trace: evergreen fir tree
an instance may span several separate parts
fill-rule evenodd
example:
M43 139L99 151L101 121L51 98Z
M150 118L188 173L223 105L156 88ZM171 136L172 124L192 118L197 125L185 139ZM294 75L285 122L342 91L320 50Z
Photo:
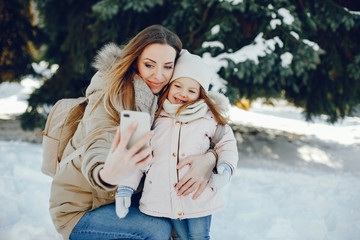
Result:
M272 1L246 0L241 1L203 0L197 1L185 0L181 1L159 0L148 1L114 0L69 0L65 1L45 0L35 0L40 13L42 29L49 39L44 60L59 65L58 71L30 96L28 110L23 116L23 128L33 128L38 120L34 120L38 113L42 111L44 105L53 103L60 98L81 96L95 70L91 68L92 60L96 53L105 43L112 42L123 44L146 26L153 24L161 24L178 34L184 43L184 48L205 57L210 55L222 65L217 74L227 82L226 93L233 103L244 97L251 100L261 97L268 99L282 97L304 109L307 118L323 114L332 122L351 114L360 101L360 76L360 56L359 45L360 15L350 12L357 6L353 2L345 1L284 0ZM250 48L255 44L267 46L256 58L247 56L239 56L245 48Z
M33 26L33 16L31 10L30 0L16 0L10 1L0 0L0 50L0 83L4 81L19 81L23 75L34 73L31 64L34 60L34 56L36 53L36 40L37 28Z

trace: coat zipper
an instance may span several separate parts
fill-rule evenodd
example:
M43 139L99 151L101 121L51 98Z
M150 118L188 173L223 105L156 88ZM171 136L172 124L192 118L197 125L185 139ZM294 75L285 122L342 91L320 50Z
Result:
M179 133L178 137L178 141L177 156L177 162L176 166L178 165L179 161L179 154L180 144L181 128L182 124L180 121ZM179 182L179 169L175 169L177 170L177 182Z
M177 158L177 165L179 162L180 145L181 131L182 123L180 122L179 130L178 141ZM179 218L180 220L183 215L184 214L183 199L181 196L179 200L180 202L180 212L178 212L178 220ZM177 169L177 181L178 183L180 179L179 178L179 169Z

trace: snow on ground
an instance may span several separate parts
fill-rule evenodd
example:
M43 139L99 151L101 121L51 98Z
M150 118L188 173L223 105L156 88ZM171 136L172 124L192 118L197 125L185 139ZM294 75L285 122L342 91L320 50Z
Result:
M320 118L311 123L305 122L299 109L290 106L284 101L277 102L276 107L266 106L260 102L253 103L251 111L245 111L232 107L230 113L239 147L239 164L230 184L223 189L225 201L227 206L226 210L213 215L211 234L212 239L271 240L360 240L360 118L348 118L334 125L329 125ZM58 239L48 212L48 201L51 179L40 172L42 149L40 144L15 141L0 141L0 239L12 240L23 239ZM11 93L1 83L0 88L0 113L10 117L10 113L2 112L11 101L10 96L18 93Z
M40 172L42 151L41 145L14 141L10 142L0 141L0 207L0 239L9 240L29 239L36 240L45 240L56 239L57 234L52 224L48 210L48 198L50 190L51 178L44 175Z
M330 174L316 171L280 170L269 167L257 168L240 168L232 180L232 186L225 191L228 209L214 216L212 233L213 239L235 239L248 240L277 239L285 240L289 239L298 240L308 239L325 240L346 239L350 240L360 239L360 214L359 205L360 195L359 191L360 187L359 178L348 174Z

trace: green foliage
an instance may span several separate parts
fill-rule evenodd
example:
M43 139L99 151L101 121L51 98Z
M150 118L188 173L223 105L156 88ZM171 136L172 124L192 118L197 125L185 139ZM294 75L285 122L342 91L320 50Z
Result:
M0 83L4 81L19 81L22 76L33 73L33 70L31 64L34 60L33 56L36 52L34 44L36 38L37 28L32 25L33 17L31 12L30 1L28 0L16 0L10 1L0 0L0 50Z
M93 12L99 16L101 20L105 21L111 19L116 15L118 14L119 10L119 6L117 2L118 1L110 0L102 0L104 1L100 1L93 5L92 8Z
M237 62L228 59L228 65L220 70L219 74L228 81L228 93L232 101L236 102L241 97L246 97L250 99L254 99L260 96L268 98L281 95L297 106L303 107L308 121L314 116L325 114L330 122L334 122L351 114L359 103L359 68L356 64L356 56L360 51L359 45L360 19L359 15L351 14L342 7L330 1L304 1L300 2L276 1L271 7L252 1L252 8L247 8L247 13L252 17L245 22L261 22L266 23L258 27L251 28L256 34L263 31L265 40L279 38L283 44L264 57L259 57L257 64L250 60ZM293 57L290 66L283 67L279 58L286 52L291 53ZM289 26L280 15L281 8L289 10L294 20ZM273 16L281 21L275 28L270 27L271 21L263 16ZM224 44L223 52L231 53L233 49ZM262 17L257 14L258 8L262 10ZM223 31L221 26L220 32L227 31L227 26ZM244 2L239 5L246 5L246 0ZM244 39L238 40L243 43ZM221 38L216 40L222 42Z
M233 103L244 97L248 99L282 97L303 108L308 119L314 116L325 114L331 122L352 114L354 108L359 104L360 48L359 42L360 16L351 13L334 1L327 0L317 1L312 0L292 1L287 0L269 1L252 0L234 1L206 0L193 1L189 0L178 1L162 0L145 1L137 0L68 0L64 1L46 0L35 0L40 14L42 31L47 35L46 52L43 59L50 63L60 65L58 71L31 95L24 125L28 128L35 126L34 116L48 105L63 97L78 96L82 95L94 72L90 65L96 53L105 43L112 42L123 44L141 30L152 24L162 24L178 34L182 40L185 48L197 54L210 53L213 58L226 61L217 73L228 82L226 93ZM256 58L236 58L236 53L255 44L270 45Z

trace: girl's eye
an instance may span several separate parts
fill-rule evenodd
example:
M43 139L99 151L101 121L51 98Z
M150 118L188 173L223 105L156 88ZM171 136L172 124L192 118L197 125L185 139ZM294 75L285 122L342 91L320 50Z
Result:
M195 94L195 91L193 90L189 90L190 93Z
M173 66L165 66L166 69L173 69Z
M180 88L180 85L175 84L174 86L177 88Z

